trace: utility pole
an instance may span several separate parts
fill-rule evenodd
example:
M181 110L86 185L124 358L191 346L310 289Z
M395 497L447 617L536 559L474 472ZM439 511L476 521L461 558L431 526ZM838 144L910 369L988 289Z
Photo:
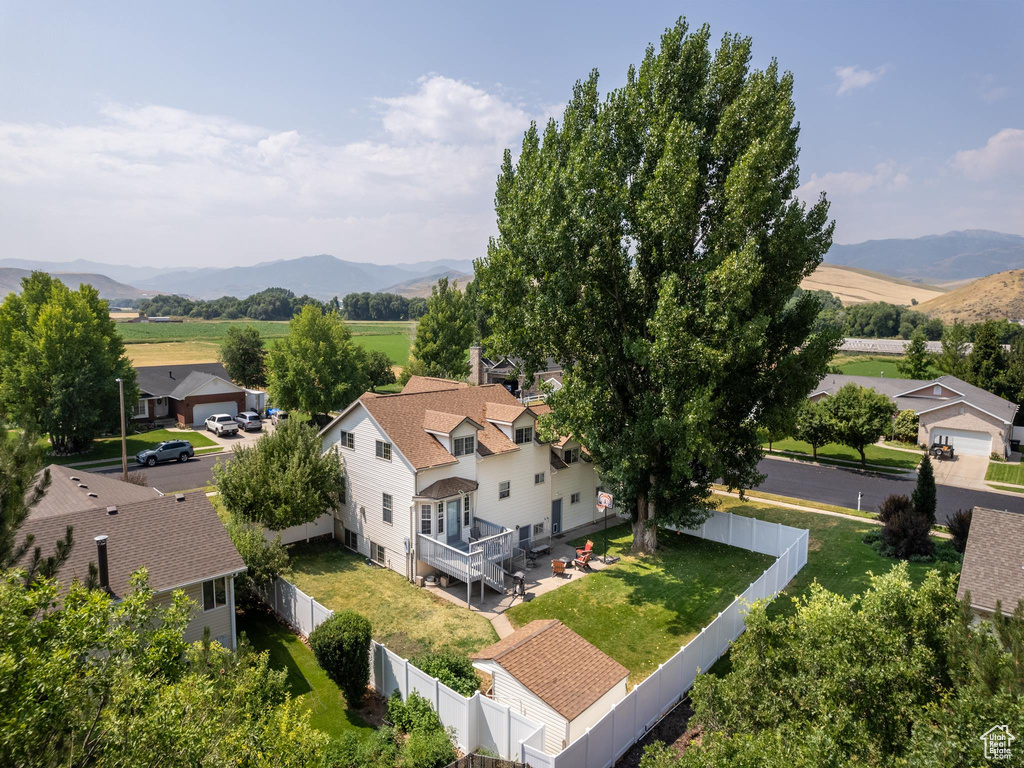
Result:
M119 386L120 416L121 432L122 454L122 469L123 473L122 478L126 482L128 478L126 440L126 434L125 411L123 381L120 377L116 379Z

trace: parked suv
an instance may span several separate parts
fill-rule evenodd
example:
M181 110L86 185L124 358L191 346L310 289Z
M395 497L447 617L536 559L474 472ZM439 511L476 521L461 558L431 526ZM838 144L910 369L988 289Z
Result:
M183 462L188 461L194 454L194 449L191 443L184 441L166 441L158 444L152 448L144 450L136 454L136 460L139 464L143 464L152 467L159 461L176 460Z
M233 417L228 414L215 414L206 419L205 423L206 429L220 436L237 434L239 430L239 426Z
M262 431L262 422L257 413L250 411L239 413L235 420L239 427L244 431Z

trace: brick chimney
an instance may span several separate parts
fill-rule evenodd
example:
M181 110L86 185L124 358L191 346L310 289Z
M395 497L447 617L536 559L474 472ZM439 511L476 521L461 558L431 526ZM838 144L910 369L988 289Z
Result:
M485 381L482 358L482 348L480 344L474 343L470 348L470 364L469 383L475 385L483 385Z

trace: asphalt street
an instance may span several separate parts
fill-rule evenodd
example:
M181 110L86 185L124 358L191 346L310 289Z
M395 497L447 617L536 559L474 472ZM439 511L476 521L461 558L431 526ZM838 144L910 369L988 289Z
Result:
M876 512L884 498L892 494L912 494L915 483L915 476L866 472L839 467L827 467L767 458L760 461L759 470L768 477L757 489L766 492L857 509L858 492L862 492L861 510ZM1024 496L985 492L945 485L937 485L937 522L944 523L949 515L959 510L979 506L1024 513Z
M230 460L231 453L220 453L195 457L183 464L175 461L161 464L151 468L139 465L129 458L129 473L144 472L149 485L165 493L201 488L212 479L212 467L219 462ZM118 467L96 471L101 474L113 474L120 475L122 469Z

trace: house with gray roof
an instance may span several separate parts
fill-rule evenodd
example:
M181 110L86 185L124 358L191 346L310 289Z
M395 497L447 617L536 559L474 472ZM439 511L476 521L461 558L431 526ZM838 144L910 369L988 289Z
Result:
M1024 600L1024 515L1005 511L974 507L971 524L958 587L958 600L968 596L971 608L976 615L986 618L994 614L998 604L1004 615L1012 614L1019 602Z
M952 376L944 375L932 380L916 380L831 374L825 376L808 397L815 402L833 394L845 385L851 383L870 388L889 397L898 411L912 410L919 416L918 443L925 445L941 442L952 445L959 454L986 456L995 453L1005 456L1009 454L1013 423L1019 405Z
M246 409L246 390L232 382L224 366L219 363L201 363L197 364L135 367L140 396L133 411L133 419L155 421L166 419L174 421L185 426L202 426L210 415L225 413L234 416Z
M159 498L163 495L156 489L125 482L111 475L96 474L77 469L53 464L38 474L37 482L43 471L49 471L50 483L42 499L30 509L29 515L33 518L48 517L114 505L120 505Z

